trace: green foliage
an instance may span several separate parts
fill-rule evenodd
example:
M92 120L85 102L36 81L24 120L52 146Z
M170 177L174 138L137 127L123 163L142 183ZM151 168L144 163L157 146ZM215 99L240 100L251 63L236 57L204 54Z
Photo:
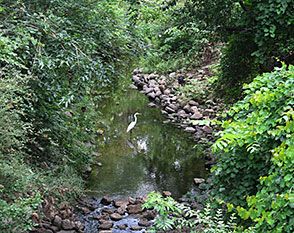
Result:
M99 102L115 84L117 79L130 65L138 50L137 41L134 37L127 12L128 4L121 0L111 1L91 1L55 0L37 1L21 0L17 1L3 0L0 7L0 18L1 22L0 35L0 160L0 231L11 232L23 232L32 226L28 220L32 212L41 201L39 196L50 195L61 195L66 189L71 197L79 193L83 184L81 175L90 164L92 160L92 152L97 149L94 145L96 138L96 124L99 113Z
M294 80L294 68L291 64L288 68L284 64L281 69L277 68L271 73L266 73L261 76L256 77L253 82L245 86L245 98L234 105L228 113L229 119L222 123L224 130L220 133L220 137L213 146L214 152L221 154L218 165L213 168L214 174L214 181L216 188L214 195L218 198L228 203L229 209L232 209L234 205L239 214L244 220L250 219L254 222L252 228L258 232L293 232L294 225L291 216L293 212L293 190L294 181L293 177L294 135L294 114L293 110L294 96L293 90Z
M136 32L138 36L140 36L145 43L145 54L141 60L141 66L145 68L147 72L156 70L160 72L164 72L187 67L198 62L200 56L203 51L205 45L208 43L206 30L200 30L196 22L191 19L184 8L184 1L163 1L165 0L153 1L141 1L141 5L136 5Z
M166 231L176 229L183 230L187 229L191 232L219 233L226 233L233 232L236 227L234 214L230 218L226 223L223 219L223 215L222 210L219 209L215 215L208 204L203 211L199 211L193 210L189 207L183 204L179 203L170 197L163 197L160 193L153 192L149 194L147 200L144 204L143 207L148 209L153 208L157 211L158 215L155 220L154 229L150 230L155 232L162 231Z

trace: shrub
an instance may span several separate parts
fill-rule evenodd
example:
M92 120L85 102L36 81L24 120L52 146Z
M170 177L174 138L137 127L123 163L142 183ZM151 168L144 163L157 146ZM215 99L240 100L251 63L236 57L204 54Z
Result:
M189 232L221 233L226 233L233 232L236 225L234 222L235 218L233 214L228 221L224 221L223 211L220 209L214 214L209 204L202 211L196 210L191 209L190 207L183 204L179 203L170 197L164 197L163 198L161 194L154 192L148 194L147 200L144 204L143 207L148 209L153 208L157 211L158 215L155 220L155 223L152 232L165 231L177 229L182 231L189 230Z
M228 203L229 210L235 207L241 217L246 220L251 218L254 231L260 232L292 232L294 225L291 216L293 205L293 190L294 180L293 175L294 137L293 118L294 120L293 104L294 67L283 65L283 68L277 68L271 73L266 73L255 78L252 83L245 85L245 95L244 99L238 102L232 107L228 113L228 119L222 123L224 130L220 133L220 137L213 146L214 151L220 155L218 164L213 168L215 189L214 196Z

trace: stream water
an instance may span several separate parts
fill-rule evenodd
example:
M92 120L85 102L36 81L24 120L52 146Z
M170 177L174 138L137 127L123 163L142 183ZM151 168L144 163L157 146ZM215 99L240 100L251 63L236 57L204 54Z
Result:
M201 148L197 146L188 133L183 132L174 125L162 123L165 119L158 108L151 108L147 106L149 102L146 96L135 90L125 88L124 86L105 102L101 112L103 117L100 123L101 127L105 132L100 138L99 154L98 161L101 165L94 166L87 185L88 195L98 197L106 195L114 197L141 196L153 191L171 191L174 197L179 197L187 192L193 184L193 177L205 177L205 171L203 155ZM136 126L130 133L126 133L126 129L132 118L135 112L142 113L138 117L138 121Z

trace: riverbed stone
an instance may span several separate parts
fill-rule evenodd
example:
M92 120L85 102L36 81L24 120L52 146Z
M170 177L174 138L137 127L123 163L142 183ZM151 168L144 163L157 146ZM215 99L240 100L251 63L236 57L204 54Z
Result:
M171 90L169 89L165 89L163 93L168 96L169 95L171 94Z
M54 225L60 228L61 228L62 222L62 218L60 216L56 215L54 218L53 223Z
M188 115L184 110L179 110L177 114L179 116L177 117L184 118L188 118L189 117L189 113Z
M114 206L118 208L121 207L125 206L125 207L130 203L128 202L130 201L126 200L120 199L122 200L115 200L114 202Z
M68 219L64 219L66 220L62 220L62 228L65 230L70 230L74 229L75 226L73 222Z
M134 205L129 205L127 208L128 213L131 214L137 214L142 212L141 204L138 204Z
M104 205L110 205L111 204L113 200L109 197L107 196L105 196L101 199L100 203Z
M209 126L205 126L201 129L206 133L211 134L212 132L212 128Z
M142 214L142 217L150 221L151 220L153 220L157 215L155 210L146 210L148 211L144 211Z
M197 112L196 112L189 118L192 120L198 120L204 117L203 116L199 111Z
M145 227L149 227L151 224L147 219L143 218L144 219L140 219L140 221L138 223L139 226Z
M130 229L134 231L138 231L142 230L142 227L140 226L131 226L131 228Z
M177 104L174 104L172 103L167 106L171 108L175 111L179 110L178 109L178 108Z
M188 113L192 112L190 105L186 104L183 108L183 110L184 110Z
M153 92L153 88L145 87L147 88L143 88L144 93L147 94Z
M207 116L213 114L214 114L214 110L212 109L205 109L203 113L203 115Z
M118 213L114 213L110 215L110 218L114 221L118 221L122 219L123 217Z
M173 78L172 79L176 78L176 72L173 72L169 74L169 78Z
M122 230L126 230L128 226L127 224L123 224L121 225L117 225L118 229Z
M152 99L155 99L156 95L153 91L149 93L146 95Z
M163 191L162 193L164 197L168 197L172 195L173 194L169 191Z
M108 230L112 228L113 224L113 222L111 221L105 221L101 224L100 224L98 228L102 230Z
M194 182L197 186L198 185L205 182L205 179L201 178L194 178Z
M163 93L159 90L160 91L156 91L155 94L156 97L160 97L162 94Z
M168 106L164 109L169 113L175 113L175 110L169 106Z
M187 103L189 103L189 105L194 106L198 106L199 105L198 102L194 101L195 100L191 100Z
M193 133L197 130L193 127L186 127L184 130L186 132Z
M192 106L191 109L192 112L195 113L199 112L198 107L196 106Z

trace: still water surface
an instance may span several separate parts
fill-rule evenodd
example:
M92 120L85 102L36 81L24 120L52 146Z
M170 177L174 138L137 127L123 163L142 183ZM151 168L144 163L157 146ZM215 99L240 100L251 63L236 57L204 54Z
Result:
M92 196L100 197L104 195L109 195L114 197L137 196L144 195L151 191L162 191L167 190L171 191L174 197L179 197L187 192L192 186L194 177L204 177L206 172L204 166L203 154L201 148L197 146L188 133L183 132L174 125L162 123L165 119L158 108L150 108L147 106L149 102L145 96L136 90L126 89L124 91L120 90L109 99L102 108L101 112L103 115L101 123L104 133L100 138L99 155L98 160L103 166L94 166L88 182L88 194ZM142 113L138 117L138 121L136 126L131 133L126 133L126 129L128 125L133 119L133 114L136 112Z

